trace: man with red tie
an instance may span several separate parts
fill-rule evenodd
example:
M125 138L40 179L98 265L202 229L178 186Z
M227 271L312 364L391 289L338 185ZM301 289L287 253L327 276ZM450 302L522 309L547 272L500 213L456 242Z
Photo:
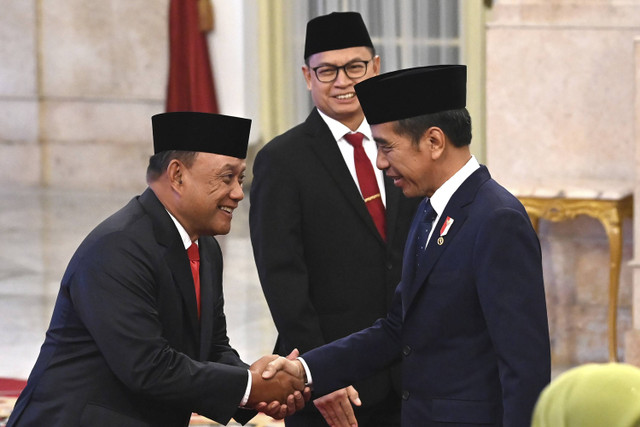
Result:
M315 106L305 122L276 137L259 152L255 160L250 198L250 229L256 264L265 296L279 334L275 351L285 356L296 347L302 352L335 340L367 326L386 314L399 279L405 238L418 201L406 199L398 188L375 167L376 146L354 90L354 85L380 73L380 63L361 15L352 11L321 16L308 21L302 72ZM353 422L352 401L358 404L358 393L363 406L355 408L359 426L399 426L399 369L395 366L332 395L335 399L324 399L314 402L323 413L347 410ZM285 419L286 426L310 427L328 425L312 404L309 408Z
M244 197L242 188L250 123L248 119L204 113L177 112L156 115L152 118L155 154L150 158L147 174L148 189L99 225L87 236L72 258L63 277L49 329L36 364L8 422L8 426L91 427L187 426L193 411L224 424L232 418L244 423L255 415L254 407L279 417L303 406L302 382L285 375L277 381L263 381L257 371L276 356L261 359L249 368L229 344L223 307L221 250L213 236L230 232L233 211Z

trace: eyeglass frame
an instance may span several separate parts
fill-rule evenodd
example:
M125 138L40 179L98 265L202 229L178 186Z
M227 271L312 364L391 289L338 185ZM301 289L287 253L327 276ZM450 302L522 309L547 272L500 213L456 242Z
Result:
M342 66L337 66L329 64L319 65L321 66L311 68L315 75L317 80L322 83L331 83L337 80L340 70L342 70L346 76L350 79L356 79L362 77L367 74L368 67L368 63L373 61L373 57L368 60L354 60L347 63ZM335 75L333 79L325 81L321 80L318 75L317 70L324 67L329 67L335 69ZM364 71L362 75L355 77L351 77L347 71L347 67L352 65L356 63L364 63Z

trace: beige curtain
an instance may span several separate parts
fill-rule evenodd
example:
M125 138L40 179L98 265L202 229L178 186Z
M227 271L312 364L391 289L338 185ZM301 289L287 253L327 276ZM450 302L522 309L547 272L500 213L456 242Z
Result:
M258 0L259 39L260 89L260 111L263 134L261 140L265 143L277 135L285 131L294 124L295 120L294 112L296 107L292 101L293 93L292 78L301 76L292 76L292 68L294 63L289 45L292 30L291 19L291 6L292 0Z

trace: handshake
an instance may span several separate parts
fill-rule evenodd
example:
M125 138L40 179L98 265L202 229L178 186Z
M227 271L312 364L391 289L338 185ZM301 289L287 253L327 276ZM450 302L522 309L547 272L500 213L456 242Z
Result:
M306 374L301 362L297 358L299 354L297 349L286 357L274 355L262 357L251 365L250 370L252 377L251 391L247 405L276 419L281 419L303 409L311 394L310 388L306 386ZM351 405L360 406L361 402L357 390L352 386L348 386L316 399L313 402L328 424L337 427L357 427L358 423Z
M246 406L257 410L277 419L281 419L302 409L310 398L311 394L309 387L305 386L305 372L301 362L296 360L299 354L297 348L285 358L277 355L264 356L252 364L249 369L251 373L252 382L250 395Z

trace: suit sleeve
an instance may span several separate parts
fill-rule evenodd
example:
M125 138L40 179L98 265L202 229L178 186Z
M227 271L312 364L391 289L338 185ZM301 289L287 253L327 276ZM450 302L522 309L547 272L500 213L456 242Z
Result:
M541 260L541 252L538 240L525 213L512 208L504 208L495 212L483 226L477 237L474 259L479 299L497 355L499 372L502 389L505 427L529 425L532 411L539 393L550 380L550 347Z
M312 375L314 394L318 396L324 395L369 377L388 367L394 362L398 362L400 357L402 322L401 283L395 291L393 302L386 318L379 319L372 326L312 350L301 356L307 364Z
M82 261L82 265L71 278L70 295L78 314L113 373L131 390L225 423L236 413L247 384L247 368L218 363L196 361L171 347L164 337L156 303L156 270L151 266L148 255L140 244L117 233L108 236L90 250Z
M289 353L294 347L303 352L325 343L317 314L309 295L309 282L304 250L301 219L300 194L290 167L284 160L273 155L270 150L264 149L257 154L254 165L254 176L251 189L250 226L251 238L256 264L264 294L279 333L280 345Z

